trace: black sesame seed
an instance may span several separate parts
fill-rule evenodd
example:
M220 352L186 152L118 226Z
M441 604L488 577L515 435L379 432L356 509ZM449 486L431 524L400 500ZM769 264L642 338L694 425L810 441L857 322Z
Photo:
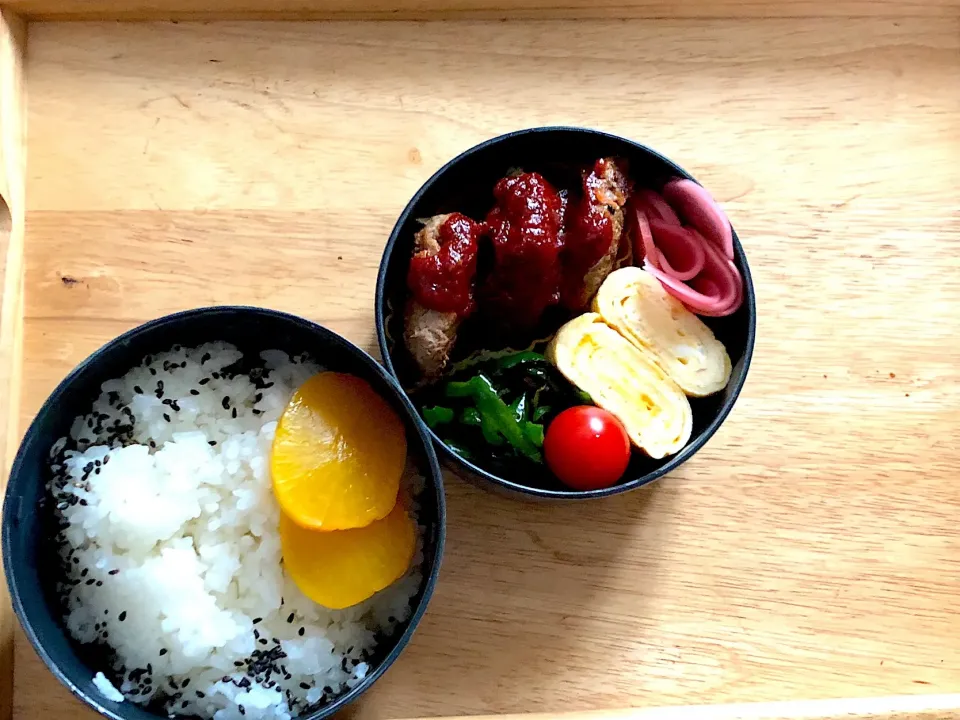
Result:
M197 690L196 689L195 693L197 697L202 699L203 698L205 697L205 693L203 691Z
M262 411L258 409L254 408L253 407L252 412L254 415L258 415L262 414Z
M254 398L254 402L257 403L261 401L264 394L260 393L256 393L256 394Z
M161 648L159 652L159 656L164 656L169 651L165 648Z
M146 670L147 674L152 674L153 672L152 664L148 662ZM153 683L152 682L152 678L147 677L149 678L146 679L147 684Z
M111 569L108 573L108 575L115 575L119 573L120 572L119 569Z
M205 377L198 381L198 384L202 386L205 385L210 382L210 378Z
M231 677L226 675L222 677L221 682L226 683L231 681Z
M168 413L164 413L163 416L166 422L171 422L171 418Z
M298 635L301 636L303 636L305 632L305 628L304 627L300 627L298 631Z
M185 700L183 700L181 706L184 709L188 707L189 703L189 701Z
M103 457L103 465L105 465L109 462L110 458L109 454Z
M181 685L181 688L185 688L189 685L190 681L190 678L186 678Z
M203 354L201 358L201 365L205 363L206 361L210 360L212 356L209 352Z
M310 685L305 682L300 682L302 683L299 683L300 688L305 689L303 690L308 690L310 689Z
M177 683L173 678L169 679L169 684L172 689L176 690L178 687Z
M133 389L134 389L135 393L139 394L143 394L143 390L142 389L139 385L135 385Z
M212 378L214 379L218 379L220 378L220 374L217 372L213 372L212 374Z
M252 620L253 624L257 624L262 621L262 617L257 617Z
M89 570L88 568L84 568L81 572L80 576L82 577L82 578L87 576Z
M208 445L212 446L216 446L217 445L217 441L213 440L209 440L211 441L208 441Z
M229 409L230 400L229 396L224 396L222 400L222 406L224 410Z
M238 709L241 715L245 715L246 712L244 707L242 704L238 704Z
M95 584L96 584L97 587L101 587L103 585L103 581L99 580L97 580Z
M237 667L240 667L244 665L245 664L241 661L234 661L234 665Z
M261 644L264 645L268 644L268 642L265 638L261 638L257 641Z
M295 617L295 613L291 612L293 613L290 613L287 619L287 624L292 623Z
M86 586L93 585L95 581L93 578L91 578L85 581Z
M195 389L196 388L191 388L189 392L190 392L191 395L196 396L200 394L199 390Z
M123 611L119 614L118 619L121 623L122 622L126 619L127 613L126 611Z
M157 383L157 389L159 390L163 390L164 388L164 381L162 380L158 380Z
M254 629L253 632L255 639L259 639L260 635L258 630Z
M162 400L162 404L170 406L175 402L172 399L168 398Z
M149 442L149 446L154 449L156 448L156 444L154 440L151 439Z
M235 419L239 416L238 415L237 408L233 408L232 413L232 418Z
M157 374L157 370L151 367L152 368L149 368L149 371L152 376L156 376Z

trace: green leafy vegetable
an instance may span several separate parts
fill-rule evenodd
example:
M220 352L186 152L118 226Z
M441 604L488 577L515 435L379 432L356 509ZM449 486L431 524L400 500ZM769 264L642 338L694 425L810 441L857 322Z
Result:
M447 438L443 438L442 440L446 446L450 448L455 453L464 459L471 460L473 456L469 449L462 444L454 440Z
M436 406L432 407L424 407L422 411L424 421L432 430L441 425L449 424L454 418L454 413L452 409L445 407Z
M455 366L444 379L417 391L416 401L426 419L441 427L446 444L457 443L457 453L491 468L523 467L531 471L530 462L543 466L541 451L545 429L557 414L569 407L584 404L585 399L532 344L525 350L482 351Z
M546 357L539 353L530 351L524 351L501 357L495 361L495 366L501 370L509 369L518 365L527 363L546 362Z
M531 418L533 422L537 422L541 420L545 416L551 412L552 408L548 405L538 405L534 411Z
M487 442L496 446L495 438L500 434L516 451L537 463L542 462L542 457L536 446L528 439L515 417L514 412L500 397L490 379L485 374L479 374L464 382L449 382L446 387L446 394L450 397L463 397L468 396L472 398L481 416L481 429Z
M542 448L544 440L544 426L533 422L525 421L522 426L525 436L538 448Z

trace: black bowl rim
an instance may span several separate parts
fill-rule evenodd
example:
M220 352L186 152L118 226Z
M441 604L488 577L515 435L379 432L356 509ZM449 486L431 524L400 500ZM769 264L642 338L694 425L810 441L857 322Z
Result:
M37 431L38 418L49 410L82 372L96 364L101 353L110 348L156 330L200 315L230 312L252 314L296 324L318 336L320 343L330 343L353 355L377 375L393 393L416 428L429 469L437 504L437 531L436 556L431 573L424 580L423 593L403 633L383 660L355 686L329 704L306 716L297 716L296 720L320 720L328 717L355 700L374 684L396 660L409 642L424 614L435 589L443 557L446 533L446 507L442 472L433 445L419 414L395 378L367 352L328 328L301 317L280 311L252 306L225 305L191 309L163 316L140 325L120 335L97 349L81 362L60 382L37 412L22 440L10 472L2 513L2 554L7 584L15 613L30 643L49 670L73 695L104 716L114 720L127 720L125 712L115 712L68 679L43 648L23 605L16 576L10 571L11 545L11 531L14 509L10 498L14 484L12 480L22 471L24 449L28 439ZM114 704L120 707L130 706L147 713L146 708L126 702Z
M748 323L746 343L741 361L742 368L733 381L732 390L713 421L691 442L662 466L635 479L609 487L587 491L546 489L525 485L508 480L475 465L456 454L428 427L427 430L447 463L510 491L541 498L565 500L598 498L612 496L638 488L656 480L677 468L706 444L729 415L744 386L753 355L756 333L756 297L751 274L745 254L735 229L733 229L734 250L741 267L745 290L744 299L748 314ZM393 228L384 249L378 273L375 295L375 319L377 338L384 365L394 378L398 377L389 352L385 329L384 304L387 270L402 228L413 213L416 206L437 180L458 163L497 144L522 136L559 132L592 136L627 144L665 164L679 176L698 182L691 174L669 159L647 146L624 137L592 128L562 125L533 127L514 131L491 138L464 151L446 163L423 184L404 208Z

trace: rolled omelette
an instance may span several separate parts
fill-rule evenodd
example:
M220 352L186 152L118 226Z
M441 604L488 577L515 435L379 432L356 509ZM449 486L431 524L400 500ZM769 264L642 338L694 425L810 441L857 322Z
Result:
M660 365L688 396L701 397L716 393L727 385L731 372L731 360L724 346L707 326L678 300L667 292L656 278L638 267L624 267L610 274L601 286L594 301L594 309L609 324L634 345L653 354Z
M623 424L632 442L652 458L659 459L676 453L688 442L692 429L692 411L686 395L657 363L652 355L627 340L595 313L587 313L573 319L560 328L547 350L547 356L567 379L591 396L596 404L616 416Z

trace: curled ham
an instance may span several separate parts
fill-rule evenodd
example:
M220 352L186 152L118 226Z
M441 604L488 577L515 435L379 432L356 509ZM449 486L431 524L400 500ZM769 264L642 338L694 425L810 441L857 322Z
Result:
M655 235L656 258L661 269L679 281L688 281L693 279L704 269L705 255L702 237L683 227L670 224L662 220L653 220L650 224L651 230Z
M635 257L641 258L659 268L659 263L658 250L654 244L652 233L647 217L645 213L638 204L634 204L635 242Z
M674 180L666 185L670 190L669 198L679 198L674 205L688 224L684 224L663 197L650 189L636 192L633 202L636 254L642 256L644 269L660 281L666 291L678 299L694 313L704 316L720 317L733 314L743 303L743 279L733 261L732 229L726 217L706 191L689 180ZM704 229L711 235L705 238Z
M637 192L634 198L634 202L645 212L648 218L653 219L657 219L678 227L682 225L680 220L670 205L666 202L662 196L653 190L646 189Z
M677 209L684 220L699 231L704 237L717 245L728 259L732 260L734 256L731 224L726 215L706 189L690 179L673 179L666 184L663 190L663 197L673 208Z

